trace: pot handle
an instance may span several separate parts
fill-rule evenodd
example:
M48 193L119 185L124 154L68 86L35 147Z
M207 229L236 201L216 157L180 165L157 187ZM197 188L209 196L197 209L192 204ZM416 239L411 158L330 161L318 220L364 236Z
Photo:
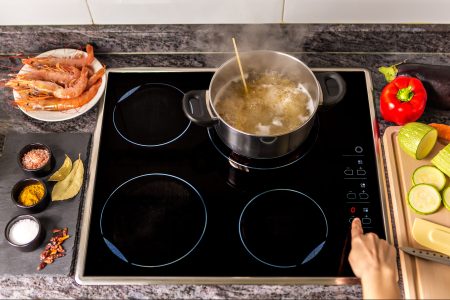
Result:
M182 101L182 107L185 114L190 120L198 125L207 127L212 126L219 120L211 114L208 108L208 106L206 94L206 90L194 90L186 93L185 94Z
M322 105L325 106L331 106L336 104L341 101L344 96L346 92L346 83L340 74L333 72L319 72L315 74L315 75L321 87L322 92L323 96L323 100ZM338 91L330 95L330 90L336 90Z

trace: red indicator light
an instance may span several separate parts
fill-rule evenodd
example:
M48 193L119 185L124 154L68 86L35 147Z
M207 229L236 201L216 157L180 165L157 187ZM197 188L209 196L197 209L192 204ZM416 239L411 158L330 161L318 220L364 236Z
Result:
M350 210L350 211L353 215L356 211L356 207L351 207Z

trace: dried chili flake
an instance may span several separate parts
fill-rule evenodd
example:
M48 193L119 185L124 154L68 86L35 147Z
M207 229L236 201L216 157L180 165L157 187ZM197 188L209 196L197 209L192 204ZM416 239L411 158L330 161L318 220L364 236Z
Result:
M62 229L56 229L52 230L52 236L48 243L40 255L40 263L37 268L37 270L41 270L46 267L46 265L54 262L58 258L65 256L65 250L62 245L63 242L70 237L68 234L68 228L64 228Z

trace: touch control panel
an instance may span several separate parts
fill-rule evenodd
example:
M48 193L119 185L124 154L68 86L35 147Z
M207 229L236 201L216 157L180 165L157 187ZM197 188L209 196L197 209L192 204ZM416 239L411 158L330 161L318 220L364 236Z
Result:
M343 190L347 211L347 219L350 224L355 217L359 217L361 220L364 228L368 229L372 228L371 207L371 188L368 178L368 171L367 166L369 162L366 161L365 148L361 145L354 145L350 148L347 148L345 153L342 156L343 165L342 174L344 185Z

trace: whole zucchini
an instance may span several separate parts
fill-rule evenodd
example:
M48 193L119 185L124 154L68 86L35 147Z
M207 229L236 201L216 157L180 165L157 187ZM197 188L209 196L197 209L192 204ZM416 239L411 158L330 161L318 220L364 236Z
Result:
M446 110L450 110L450 66L425 64L409 63L404 62L404 63L397 64L389 67L380 67L379 71L384 74L388 83L398 76L410 76L421 80L427 92L427 98L431 106Z

